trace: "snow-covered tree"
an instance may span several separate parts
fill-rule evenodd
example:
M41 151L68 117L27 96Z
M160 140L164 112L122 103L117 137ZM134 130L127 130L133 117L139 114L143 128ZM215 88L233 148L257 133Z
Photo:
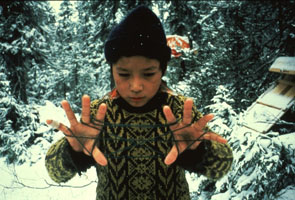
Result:
M78 74L76 69L76 65L74 64L73 59L75 55L75 45L74 41L75 37L75 27L74 23L72 19L74 11L73 7L71 2L66 0L61 3L60 7L58 22L56 30L57 43L58 49L57 48L58 54L57 53L58 58L55 68L57 72L56 75L56 80L54 83L55 87L59 93L58 96L64 99L74 100L73 94L75 90L78 80ZM73 96L68 96L70 92Z
M232 132L232 128L237 124L237 114L233 109L231 105L235 104L234 103L234 101L230 96L230 91L225 87L221 85L217 89L216 95L212 98L212 104L206 107L210 112L214 114L214 119L210 123L210 127L215 131L228 139L231 137L230 133Z
M40 94L44 94L45 90L40 93L42 89L39 77L43 68L50 64L49 60L51 53L49 48L51 43L50 36L50 28L53 21L52 14L47 2L35 2L1 1L0 6L1 13L0 16L0 46L1 54L0 58L1 90L0 97L1 123L0 140L1 146L0 151L0 155L5 157L8 163L22 163L31 158L27 149L36 143L39 136L34 133L39 125L38 112L30 105L26 105L28 103L42 98Z
M77 55L77 59L80 64L80 73L81 83L79 87L81 92L86 93L92 97L97 98L103 96L106 92L110 90L110 68L106 62L104 56L103 50L104 42L102 39L105 35L108 29L102 29L106 26L105 16L106 12L99 12L104 7L101 5L97 5L97 2L90 1L88 4L78 2L76 6L78 12L77 35L77 39L80 47L79 52Z
M25 162L28 158L26 148L30 145L30 141L34 139L34 132L38 124L38 117L36 112L30 110L29 106L18 100L11 94L11 90L9 81L7 80L5 63L2 57L0 57L0 86L1 90L0 95L0 156L6 158L7 163L21 163Z
M10 84L12 95L25 103L28 103L28 91L37 89L30 86L29 79L33 78L37 79L36 77L39 69L49 63L48 60L50 42L48 33L50 32L48 24L50 24L52 20L52 16L49 15L50 11L48 4L48 2L8 1L1 1L0 5L1 9L0 22L0 50L2 53L7 71L6 74Z

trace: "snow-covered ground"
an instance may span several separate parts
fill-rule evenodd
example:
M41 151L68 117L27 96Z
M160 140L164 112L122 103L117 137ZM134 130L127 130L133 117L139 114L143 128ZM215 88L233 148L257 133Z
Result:
M94 168L89 169L86 173L81 176L76 176L70 181L64 184L59 185L53 182L48 175L45 168L44 159L31 166L26 164L19 166L7 166L4 162L2 158L0 161L0 175L1 179L0 184L0 199L3 200L62 200L60 199L79 200L83 199L95 200L96 181L97 179L96 172Z
M6 165L4 158L0 158L0 200L58 200L62 199L77 200L85 199L94 200L96 191L96 184L97 178L95 168L91 168L86 173L81 176L78 175L68 182L60 185L53 182L48 175L45 166L45 158L46 150L50 148L50 144L44 140L42 140L42 145L37 145L31 146L28 150L31 156L29 161L35 164L24 163L23 165ZM61 107L57 107L52 103L47 100L45 105L36 107L38 110L41 124L36 133L37 134L46 132L51 128L45 125L46 119L52 119L53 116L55 120L57 120L67 125L69 124ZM64 135L60 132L54 132L52 140L55 142Z

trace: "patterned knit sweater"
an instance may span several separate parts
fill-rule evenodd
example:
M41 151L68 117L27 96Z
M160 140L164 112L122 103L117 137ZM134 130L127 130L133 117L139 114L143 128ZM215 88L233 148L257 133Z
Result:
M227 144L223 144L212 141L204 141L198 146L196 150L187 150L180 155L175 163L169 166L164 165L164 159L173 144L172 133L166 125L166 121L162 110L164 105L169 105L177 119L182 119L183 105L186 97L179 95L175 95L165 92L159 92L153 99L140 109L132 107L121 98L107 98L93 101L91 107L91 115L95 116L98 106L103 102L107 104L107 111L105 119L105 124L102 131L99 136L98 144L100 149L106 156L108 160L108 165L103 167L95 163L93 158L82 153L73 151L64 137L53 145L49 150L46 157L46 167L51 178L58 183L67 181L77 174L87 170L90 166L95 166L97 170L98 181L97 190L97 200L134 199L139 199L143 200L148 199L186 200L190 199L188 185L185 176L185 170L202 174L212 179L218 179L227 173L230 169L233 157L231 149ZM193 107L193 118L195 122L203 115Z

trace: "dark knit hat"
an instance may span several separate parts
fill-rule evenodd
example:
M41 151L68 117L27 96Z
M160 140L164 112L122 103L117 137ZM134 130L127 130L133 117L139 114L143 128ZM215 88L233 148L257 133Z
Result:
M118 25L114 27L109 36L105 44L105 56L107 61L111 63L116 63L120 57L125 56L130 56L141 55L149 58L156 59L160 61L163 73L165 72L167 63L171 57L171 49L167 45L166 36L163 28L161 23L159 19L148 7L144 6L139 6L130 12Z

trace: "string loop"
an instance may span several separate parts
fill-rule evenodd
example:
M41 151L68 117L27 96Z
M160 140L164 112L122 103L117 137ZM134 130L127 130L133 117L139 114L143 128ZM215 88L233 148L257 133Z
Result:
M79 136L75 135L71 129L67 127L67 128L72 135L64 134L67 137L71 137L75 138L86 152L90 155L92 155L94 150L95 146L99 146L102 141L107 142L128 142L129 145L126 147L117 151L106 154L104 152L104 156L108 158L148 158L161 157L165 157L164 153L153 149L155 153L154 155L140 156L118 155L121 152L126 151L134 147L142 147L145 143L150 142L172 142L172 144L176 144L177 150L180 155L180 151L176 143L181 142L191 142L184 151L188 149L197 141L202 141L201 137L202 138L207 132L202 133L202 135L195 139L176 139L173 134L178 131L188 127L192 125L192 123L188 124L187 125L172 131L169 127L175 125L180 121L179 119L172 123L164 124L123 124L109 123L98 120L92 117L91 120L91 124L88 124L79 119L82 124L97 130L100 132L96 137L90 136ZM105 138L100 137L101 131L104 131L105 127L121 127L152 128L168 128L168 132L163 135L152 138L136 139L130 139L118 136L114 134L111 134L112 138L109 137ZM81 139L91 139L95 140L95 141L90 151L85 147ZM167 140L163 139L163 136L168 136L166 135L171 134L171 139Z

